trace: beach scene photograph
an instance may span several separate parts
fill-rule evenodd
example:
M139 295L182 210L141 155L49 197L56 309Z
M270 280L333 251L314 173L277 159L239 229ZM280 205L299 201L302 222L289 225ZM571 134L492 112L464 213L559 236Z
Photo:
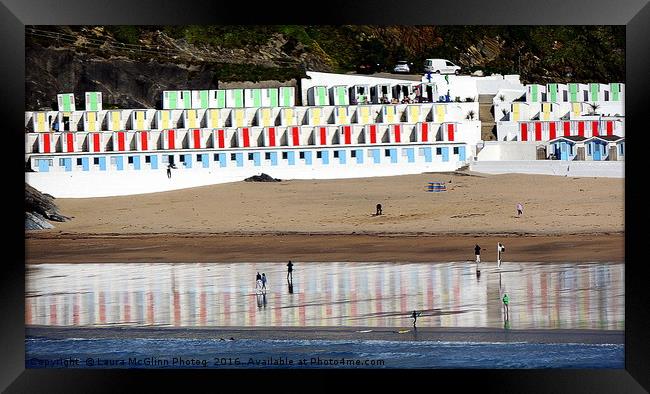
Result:
M265 25L27 25L25 31L25 369L625 369L625 26Z

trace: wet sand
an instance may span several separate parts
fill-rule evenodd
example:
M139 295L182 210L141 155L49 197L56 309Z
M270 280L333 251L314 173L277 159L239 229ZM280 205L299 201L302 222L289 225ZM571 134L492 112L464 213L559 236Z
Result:
M501 242L507 247L502 261L519 262L624 262L624 233L615 233L567 234L546 235L534 234L476 234L372 234L208 234L141 234L133 235L31 233L26 240L26 263L31 264L45 263L178 262L222 262L255 261L281 262L291 260L301 262L317 261L402 262L441 262L474 260L474 243L482 246L482 261L496 261L496 243Z
M88 328L25 326L26 337L43 337L51 339L82 338L153 338L160 339L177 338L208 339L223 338L267 340L271 339L288 340L376 340L399 341L439 341L462 342L513 342L546 343L624 344L624 330L570 330L564 329L542 330L535 329L517 330L510 330L486 328L419 328L415 331L410 327L399 328L389 327L382 328L374 327L311 327L307 328L287 327L271 327L257 328L253 327L177 328L121 328L117 327L105 328ZM405 330L410 330L404 333L398 333ZM369 330L372 332L358 332Z

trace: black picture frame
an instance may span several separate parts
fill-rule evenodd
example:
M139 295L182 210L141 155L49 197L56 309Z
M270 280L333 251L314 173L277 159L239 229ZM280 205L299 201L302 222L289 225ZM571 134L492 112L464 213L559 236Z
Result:
M80 2L73 0L39 1L3 0L0 4L1 70L0 106L5 114L4 133L8 147L3 165L5 173L10 175L10 186L3 189L5 214L5 245L11 245L2 265L0 293L2 301L2 367L0 371L0 389L7 392L113 392L130 391L134 383L154 383L170 388L186 382L209 384L213 391L221 389L224 378L236 377L244 387L251 382L240 380L249 374L244 371L149 371L26 370L24 346L24 293L25 289L24 244L24 217L18 208L24 201L24 173L23 158L24 130L25 53L24 29L25 25L54 24L60 25L147 24L370 24L547 25L626 25L626 141L640 139L648 89L650 18L650 6L646 0L611 1L607 0L568 0L487 2L476 0L461 0L450 2L373 0L288 3L221 2L205 0L177 1L156 1L96 0ZM364 386L370 381L383 381L398 378L408 391L413 378L421 388L432 389L452 388L462 391L469 385L477 385L484 392L643 392L650 389L648 349L649 298L642 267L647 263L639 260L635 251L641 248L643 235L638 200L642 196L643 176L633 174L640 171L639 145L627 142L625 190L625 259L625 370L462 370L404 371L345 371L337 373ZM334 371L276 371L262 378L277 383L308 376L312 379L310 386L349 381L329 378Z

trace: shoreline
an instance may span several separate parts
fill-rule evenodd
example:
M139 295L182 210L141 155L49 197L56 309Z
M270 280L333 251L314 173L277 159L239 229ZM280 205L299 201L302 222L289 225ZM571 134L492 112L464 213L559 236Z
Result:
M152 263L156 262L175 263L200 263L250 261L281 262L291 261L410 262L429 262L474 261L473 247L477 242L482 248L481 259L485 262L496 261L496 243L501 242L507 247L503 257L503 262L624 262L625 252L625 232L545 233L399 233L392 232L374 233L340 233L266 232L211 233L192 232L182 233L68 233L48 231L44 232L26 232L25 243L25 264L62 263Z
M624 344L624 330L562 329L506 329L462 327L419 328L414 332L411 327L225 327L178 328L172 327L80 327L25 326L25 338L67 339L71 338L94 339L158 338L173 339L214 339L225 338L264 340L373 340L398 341L486 342L570 343L605 344ZM359 332L359 331L373 330L370 332ZM403 330L410 332L398 333Z

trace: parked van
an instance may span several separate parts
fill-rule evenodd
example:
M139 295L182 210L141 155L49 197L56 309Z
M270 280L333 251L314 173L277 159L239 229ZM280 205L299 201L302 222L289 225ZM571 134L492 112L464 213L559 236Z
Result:
M424 68L425 72L429 72L441 74L454 74L458 75L461 68L453 63L445 59L426 59L424 63Z

